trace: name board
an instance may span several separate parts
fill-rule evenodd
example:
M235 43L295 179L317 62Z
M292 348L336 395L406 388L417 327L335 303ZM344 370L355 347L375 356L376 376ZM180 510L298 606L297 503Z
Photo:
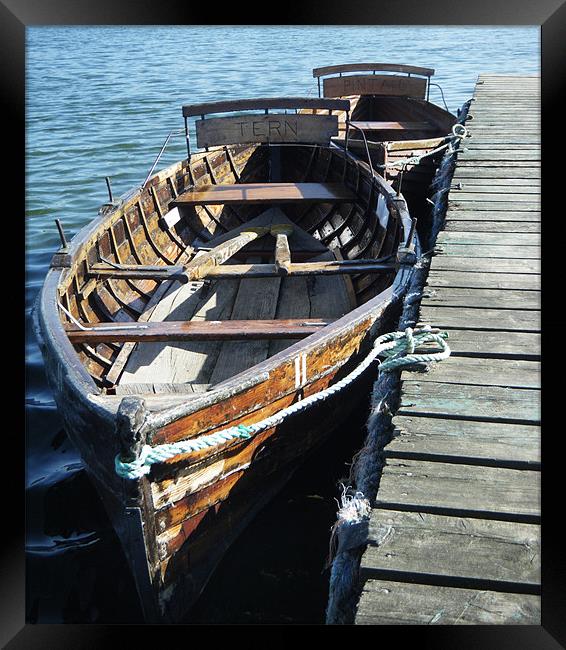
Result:
M330 142L331 137L338 134L338 115L284 114L268 114L266 115L244 115L220 118L203 119L196 121L197 147L207 147L228 144L267 143L295 143L326 144Z
M425 98L427 80L422 78L387 75L351 75L347 76L326 78L323 82L324 97L338 97L352 95L391 95Z

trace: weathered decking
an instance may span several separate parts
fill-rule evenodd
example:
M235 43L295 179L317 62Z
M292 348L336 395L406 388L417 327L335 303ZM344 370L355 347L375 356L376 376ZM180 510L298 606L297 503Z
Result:
M370 543L361 561L361 577L364 585L356 616L356 624L540 624L540 191L539 77L480 75L466 126L473 137L466 139L458 158L449 198L446 225L436 244L441 253L433 258L420 312L421 322L448 331L452 356L426 374L403 372L400 409L394 418L395 438L386 448L386 462L370 524Z

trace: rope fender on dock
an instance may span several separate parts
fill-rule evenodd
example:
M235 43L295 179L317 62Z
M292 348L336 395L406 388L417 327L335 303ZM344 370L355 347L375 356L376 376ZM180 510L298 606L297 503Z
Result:
M345 388L361 375L380 356L385 357L378 369L379 374L413 366L436 362L446 358L450 355L450 349L445 340L449 335L445 332L439 332L428 325L414 330L410 326L403 331L387 333L377 338L371 351L366 357L350 374L331 386L285 408L277 413L251 425L239 425L193 439L154 446L144 445L138 457L131 461L124 461L119 453L115 458L115 471L120 477L131 480L138 479L149 473L152 464L165 462L176 456L190 454L202 449L212 448L236 439L248 439L265 430L281 424L286 418L306 409L315 403L324 400ZM427 343L437 343L437 350L415 353L416 348Z

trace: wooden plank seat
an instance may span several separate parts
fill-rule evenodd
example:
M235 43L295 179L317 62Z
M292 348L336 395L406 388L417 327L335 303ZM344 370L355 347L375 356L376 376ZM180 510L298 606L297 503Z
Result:
M178 196L172 205L176 206L197 205L228 204L234 205L241 204L254 204L320 202L354 202L357 198L356 194L342 183L256 183L238 184L204 185L195 190L186 192Z
M82 343L120 342L181 341L226 340L300 339L312 334L331 323L335 319L319 319L297 318L290 319L240 320L216 321L161 321L141 323L102 323L83 329L71 324L66 325L65 329L71 343L75 344Z
M352 121L350 124L363 130L436 130L436 126L427 122L408 122L386 121Z

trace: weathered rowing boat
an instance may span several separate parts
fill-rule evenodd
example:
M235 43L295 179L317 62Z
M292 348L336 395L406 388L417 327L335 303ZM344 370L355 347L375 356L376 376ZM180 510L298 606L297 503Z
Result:
M357 369L395 309L396 297L403 292L418 243L404 200L366 164L329 141L338 131L337 111L349 111L347 100L286 98L220 102L183 107L189 157L156 174L101 214L54 255L35 312L35 325L50 382L67 431L75 443L113 521L134 575L146 618L150 621L177 621L188 611L230 543L255 513L288 479L303 456L325 438L368 394L360 389L371 380L371 372L337 385ZM207 150L190 154L189 120L202 115L196 122L197 145ZM272 111L317 108L316 115ZM211 118L207 115L235 111L240 114Z
M425 201L429 193L432 179L438 165L439 157L433 153L445 143L458 119L448 111L429 101L431 81L435 69L399 64L377 63L352 63L315 68L312 76L317 78L319 96L348 98L351 103L351 119L347 121L345 115L339 116L341 127L335 142L350 149L365 159L369 152L374 168L398 190L402 190L412 216L422 220L427 218Z

